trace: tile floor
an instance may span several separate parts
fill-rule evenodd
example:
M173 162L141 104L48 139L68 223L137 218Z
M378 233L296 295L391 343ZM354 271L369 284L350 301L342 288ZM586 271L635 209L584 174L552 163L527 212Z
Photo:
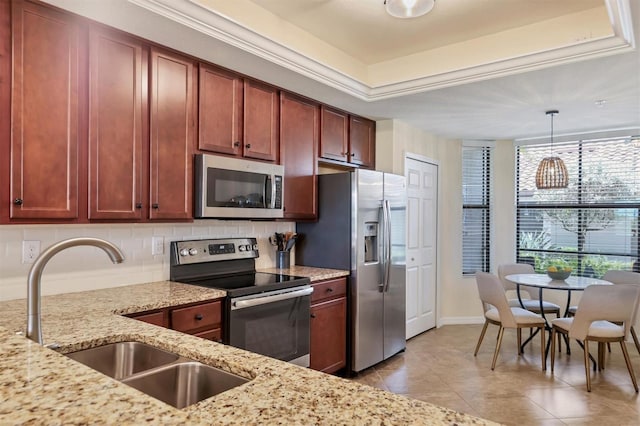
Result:
M409 340L405 352L360 373L354 380L376 387L508 425L640 425L640 396L634 391L619 344L612 345L612 353L607 355L604 372L592 372L592 393L586 391L582 351L575 342L571 345L572 355L567 355L564 351L556 356L555 375L541 370L539 339L534 339L534 344L526 347L524 355L517 357L515 330L506 330L495 371L490 369L498 328L490 325L477 357L472 356L481 329L481 325L460 325L431 330ZM632 344L627 344L635 373L640 379L640 356ZM591 353L598 347L592 343ZM529 333L525 329L523 337Z

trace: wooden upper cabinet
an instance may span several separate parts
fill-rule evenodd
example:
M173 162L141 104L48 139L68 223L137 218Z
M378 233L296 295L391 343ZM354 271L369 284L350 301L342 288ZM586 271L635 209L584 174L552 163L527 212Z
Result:
M284 217L291 219L315 219L317 215L317 153L319 137L320 113L319 104L281 91L280 100L280 162L285 167L284 188Z
M234 73L201 63L199 67L199 99L198 148L201 150L234 155L241 155L242 151L243 132L243 79Z
M349 118L347 113L328 107L323 105L321 109L321 128L320 151L320 157L344 162L348 161L349 155L348 139L349 135L348 130Z
M143 140L144 136L143 119L146 110L147 52L141 42L117 32L94 27L90 29L89 50L89 207L89 219L141 219L143 210Z
M78 161L80 144L79 119L79 68L80 58L79 27L71 17L44 7L16 0L12 5L12 24L13 78L11 97L11 112L12 128L10 144L11 150L10 218L51 219L74 219L78 217Z
M350 163L357 164L366 167L373 168L375 165L375 122L360 117L350 116L349 130L350 135L349 139L350 143Z
M150 166L149 219L188 219L192 217L192 162L195 133L195 94L196 68L193 61L176 54L153 48L151 51L150 108Z
M244 137L243 156L249 158L272 161L278 161L278 131L279 111L278 90L274 87L250 80L244 80Z

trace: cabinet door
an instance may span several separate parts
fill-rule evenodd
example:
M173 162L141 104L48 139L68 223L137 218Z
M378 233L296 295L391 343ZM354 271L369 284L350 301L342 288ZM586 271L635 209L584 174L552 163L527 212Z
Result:
M181 56L152 48L151 55L150 114L150 170L149 219L189 219L192 215L192 154L194 143L194 127L195 113L194 94L195 68L192 61Z
M242 151L243 95L243 80L236 74L208 65L200 64L199 87L199 115L198 146L200 150L236 155L241 155Z
M78 126L79 103L79 27L74 23L73 18L44 7L16 0L12 7L13 78L11 97L12 130L11 135L11 161L10 218L56 219L73 219L78 217L78 152L80 145ZM3 84L8 84L5 75Z
M285 167L284 186L284 217L292 219L314 219L317 215L317 161L316 157L319 135L319 107L316 103L282 92L280 106L280 162Z
M243 156L250 158L273 161L277 161L278 139L278 93L276 88L253 81L245 80L244 87L244 137Z
M146 53L139 41L115 32L92 28L90 34L89 143L89 219L138 219L142 218L143 196L142 188L143 146L143 107L146 103Z
M330 108L326 106L322 106L321 111L321 125L320 148L320 157L328 159L346 162L348 159L348 126L349 122L348 115L341 111Z
M374 168L375 164L375 122L358 117L351 116L350 119L350 136L349 141L350 145L350 162L359 165L370 168Z
M317 304L311 305L310 368L327 373L333 373L346 366L346 311L347 307L346 298L344 297Z

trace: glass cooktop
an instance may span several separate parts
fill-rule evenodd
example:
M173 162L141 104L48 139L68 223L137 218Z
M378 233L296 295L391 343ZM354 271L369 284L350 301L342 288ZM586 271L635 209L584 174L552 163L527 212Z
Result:
M234 297L299 286L308 285L311 280L307 277L303 277L279 274L256 272L237 274L218 277L202 278L197 280L183 281L194 285L226 290L229 296Z

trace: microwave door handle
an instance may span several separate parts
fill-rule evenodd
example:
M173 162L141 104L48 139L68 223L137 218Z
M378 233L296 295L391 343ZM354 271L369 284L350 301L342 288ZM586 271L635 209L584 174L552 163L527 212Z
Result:
M276 183L276 175L272 174L270 179L271 181L271 198L269 204L269 208L271 209L275 209L276 205L276 192L277 188Z

